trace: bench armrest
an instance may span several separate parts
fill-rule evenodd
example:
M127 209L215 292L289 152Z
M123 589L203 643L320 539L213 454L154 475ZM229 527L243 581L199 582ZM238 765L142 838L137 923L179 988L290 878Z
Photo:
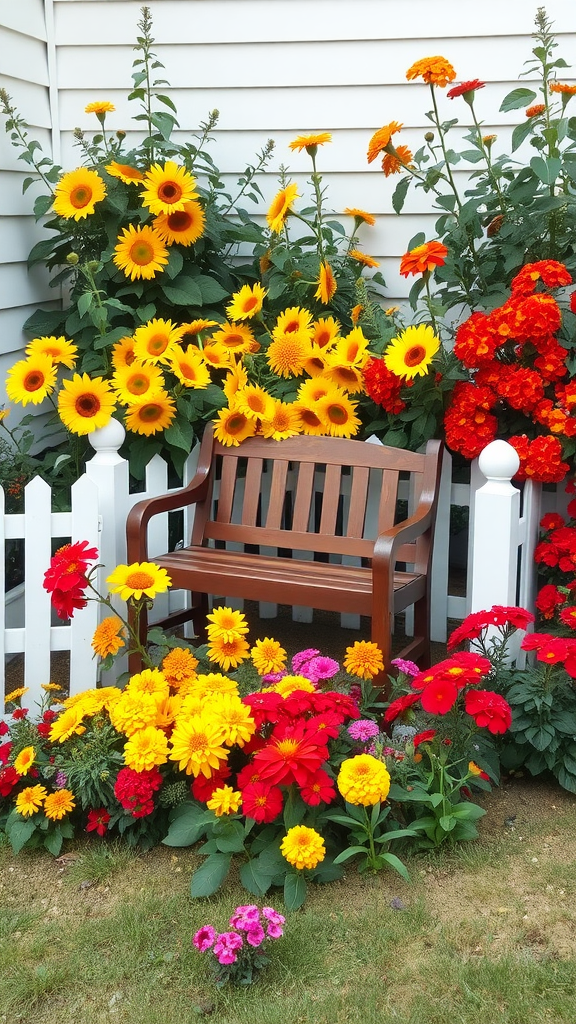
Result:
M148 561L147 552L148 545L147 538L147 527L151 518L161 513L184 508L202 501L206 498L210 483L208 475L208 469L196 474L188 486L153 498L143 500L134 505L128 515L126 527L128 563Z

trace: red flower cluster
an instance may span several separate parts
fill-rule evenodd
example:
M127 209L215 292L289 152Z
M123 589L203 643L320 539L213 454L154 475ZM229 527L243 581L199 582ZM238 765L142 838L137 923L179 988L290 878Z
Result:
M533 294L536 290L537 285L540 280L548 288L564 287L572 283L572 277L564 265L554 260L544 260L525 265L512 281L511 286L513 296L527 296Z
M534 615L526 609L515 606L505 606L495 605L489 610L484 610L472 613L466 617L460 625L451 634L447 643L447 650L451 651L465 640L473 640L479 638L484 630L491 626L498 627L508 627L525 630L530 623L534 622Z
M481 728L486 727L490 733L495 734L503 733L511 726L512 716L510 706L502 696L492 691L468 690L465 696L465 709L474 719L477 726Z
M43 713L41 722L37 726L37 733L44 738L48 738L51 728L52 723L58 716L57 712L47 708Z
M536 608L545 619L553 619L558 606L565 604L565 595L560 592L557 587L552 584L547 584L541 588L537 596L535 603Z
M98 552L96 548L89 548L87 540L63 545L51 559L50 567L45 573L43 586L51 595L51 603L56 608L58 616L63 619L68 619L72 617L75 610L85 607L87 603L84 593L88 583L86 572L90 561L96 561L98 557Z
M469 459L477 457L486 445L495 439L498 425L496 417L490 412L496 402L496 395L490 388L477 386L473 383L458 381L454 388L444 420L446 443L449 448L462 454Z
M561 663L566 671L572 678L576 678L576 640L559 637L546 633L532 633L525 636L521 645L523 650L536 652L536 657L538 661L551 665Z
M388 369L381 358L370 358L363 369L363 379L366 392L373 401L390 413L397 414L403 411L406 407L405 403L400 397L400 391L403 384L402 379Z
M569 469L568 463L562 461L562 446L558 438L548 435L539 435L531 441L525 434L508 438L508 443L517 450L520 460L520 467L515 479L520 480L531 479L542 482L559 482L563 480Z
M155 767L151 769L138 772L129 768L124 768L119 771L114 788L114 794L124 809L129 811L134 818L148 816L154 810L153 793L161 787L162 777L158 769Z
M0 796L5 797L9 795L20 780L20 776L12 765L0 768Z

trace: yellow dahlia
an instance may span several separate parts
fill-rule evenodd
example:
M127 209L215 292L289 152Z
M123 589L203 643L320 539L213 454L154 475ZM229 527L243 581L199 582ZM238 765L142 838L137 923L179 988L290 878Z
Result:
M22 749L14 761L14 768L17 773L22 776L26 775L34 763L36 756L35 748L33 746L29 746Z
M344 208L344 214L352 217L359 222L364 222L371 226L375 225L376 219L373 215L359 208Z
M157 272L162 272L168 261L168 251L159 234L151 227L147 225L135 227L132 223L128 228L123 229L114 250L116 254L113 258L114 264L126 274L133 281L137 279L153 279Z
M250 713L250 708L242 702L238 694L227 692L211 695L209 710L218 722L221 730L222 741L226 746L231 747L235 744L242 747L249 741L256 731L256 724Z
M245 387L237 391L236 396L235 407L249 418L254 420L261 419L269 419L273 412L274 400L271 395L258 385L246 385Z
M182 334L182 328L177 326L170 320L165 320L161 318L154 318L134 331L134 356L142 362L151 362L166 361L173 355Z
M127 409L125 420L126 427L131 431L147 436L163 431L171 424L176 414L176 410L174 402L166 392L160 391L150 399L146 398L133 402Z
M349 256L364 266L372 268L380 266L379 262L372 257L367 255L356 249L353 249L348 252Z
M195 389L205 389L211 382L210 374L205 362L196 346L190 344L184 349L176 348L171 354L169 366L172 371L184 386Z
M328 304L332 299L337 289L337 283L330 265L327 261L320 264L318 286L316 291L314 297L324 304Z
M25 352L29 356L43 354L49 357L54 364L61 364L70 369L74 367L78 350L77 346L71 342L66 340L63 336L57 337L52 336L48 337L42 337L33 339L27 347Z
M159 567L153 563L145 562L128 565L122 564L116 567L112 574L106 580L111 594L119 594L122 601L126 601L130 599L140 600L143 595L153 600L158 593L166 592L171 585L171 581L165 569Z
M105 166L105 169L110 176L118 178L125 184L139 183L144 180L144 173L133 166L112 161L111 163Z
M168 741L166 735L161 729L149 725L134 732L127 741L124 748L124 761L125 765L135 771L139 772L151 770L155 766L159 766L168 762Z
M234 791L231 786L225 785L214 790L206 805L208 809L212 810L217 817L238 812L242 802L242 794L238 791Z
M108 101L96 101L88 104L85 108L85 113L105 114L108 112L113 112L116 110L115 105Z
M18 361L9 369L6 384L6 394L11 401L19 403L25 406L29 403L40 404L53 390L56 383L57 368L49 356L42 354L36 354L27 359Z
M163 213L156 217L153 223L154 228L162 239L169 245L176 243L186 246L193 244L204 234L206 217L202 206L197 201L185 202L182 209L168 214Z
M54 193L53 209L56 214L65 218L79 220L95 213L95 204L103 200L106 195L106 190L103 180L97 172L83 167L63 175L55 186Z
M390 788L391 778L385 765L370 754L359 754L342 762L337 778L337 785L339 792L349 804L366 806L375 804L386 800Z
M61 789L46 795L44 802L44 814L51 820L58 821L75 808L74 794L69 789Z
M144 397L149 398L154 397L165 387L165 380L161 371L157 366L146 364L135 359L130 366L126 366L116 370L111 381L111 385L115 392L120 403L124 405L130 405L136 400Z
M311 693L316 692L316 688L312 682L307 678L301 675L286 675L276 684L271 688L277 692L284 698L286 698L296 691L301 691Z
M304 148L309 152L312 148L315 154L317 145L322 145L332 141L332 135L328 131L323 133L299 136L289 144L289 148L293 151L301 152Z
M79 435L85 435L105 425L109 422L116 407L113 395L109 383L100 377L92 378L84 372L83 376L75 373L72 379L64 379L58 397L58 410L61 420L70 431Z
M15 803L16 809L23 817L31 816L38 811L47 795L47 791L42 785L36 785L24 789L17 795Z
M249 651L249 644L240 636L228 641L219 637L215 637L210 639L208 646L207 655L210 661L218 665L225 671L229 671L230 668L236 668L248 657Z
M214 422L214 435L217 441L227 446L237 446L248 437L254 436L256 429L256 423L234 407L220 409Z
M83 712L81 705L76 705L68 708L60 714L56 720L52 723L49 736L50 741L63 743L73 735L75 734L79 735L86 730L82 724Z
M103 619L96 629L92 639L91 644L96 655L105 658L109 655L115 655L121 647L125 646L125 640L124 627L120 619L115 616L110 616Z
M226 308L227 316L232 320L241 320L251 318L256 315L262 310L263 302L267 292L257 281L253 286L247 284L242 287L239 292L233 294L231 303Z
M375 643L368 641L357 641L352 645L346 648L346 653L343 665L345 671L360 678L371 679L384 669L383 654Z
M397 133L402 129L402 124L394 121L389 124L384 126L374 133L369 143L367 158L368 163L373 162L380 152L390 145L392 136Z
M185 209L185 205L198 198L195 178L183 167L172 161L167 161L162 168L159 164L154 164L145 175L143 182L144 191L140 193L143 203L155 215L164 214L168 215Z
M168 697L168 684L163 672L155 667L151 669L144 669L139 673L133 675L130 679L124 692L134 695L145 693L150 694L158 702Z
M325 844L321 836L315 829L302 825L297 825L289 829L280 846L280 851L288 863L300 870L314 868L323 861L326 853Z
M168 684L174 688L178 688L181 682L194 677L196 669L199 663L198 660L189 649L181 647L177 647L172 649L162 662L162 671Z
M108 710L111 723L117 731L129 737L140 730L156 725L157 711L157 702L152 694L145 693L133 694L124 690L118 699L112 703Z
M409 81L421 76L426 83L443 87L456 78L456 72L452 65L443 56L434 56L421 59L417 61L410 67L406 73L406 77Z
M132 336L126 336L113 346L111 356L112 364L116 370L130 365L135 361L134 346L134 340Z
M285 403L278 399L274 399L272 412L267 418L262 420L261 425L261 430L264 437L269 437L275 440L282 440L299 434L299 420L298 415L292 403Z
M219 606L206 616L208 624L206 630L210 639L220 637L226 641L231 640L238 636L244 635L249 632L249 627L243 612L226 606Z
M329 394L317 402L315 408L319 418L324 424L328 435L336 437L350 437L357 433L361 421L356 415L357 404L351 401L345 393L338 389L337 393Z
M409 326L398 336L392 339L383 356L383 360L388 370L400 377L411 379L418 375L425 376L433 358L442 343L431 326L422 324L415 326Z
M172 733L171 739L172 749L169 755L170 760L176 761L180 770L195 776L202 774L207 778L212 777L213 770L217 770L227 759L229 751L221 743L221 730L218 722L207 710L186 719L179 717Z
M269 227L273 232L278 233L282 230L287 217L290 212L290 208L299 195L296 184L290 183L276 194L268 210L266 217Z
M280 672L284 669L287 657L287 652L281 646L279 642L271 638L256 641L250 652L252 661L257 672L261 675Z

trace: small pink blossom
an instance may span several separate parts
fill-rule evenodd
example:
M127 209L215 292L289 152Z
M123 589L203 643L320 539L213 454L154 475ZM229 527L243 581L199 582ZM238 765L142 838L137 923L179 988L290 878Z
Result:
M420 670L416 664L413 661L399 658L392 660L391 664L404 674L413 677L419 674Z
M365 742L379 734L379 729L376 723L370 719L360 719L350 724L347 730L352 739L363 742Z
M322 653L317 649L313 649L311 648L298 652L293 656L291 665L293 674L302 674L302 669L305 664L320 655Z
M266 674L261 677L263 683L267 685L274 685L279 682L287 673L284 671L276 673L270 673Z
M229 922L231 927L247 931L259 925L260 921L259 908L255 905L246 905L237 907Z
M338 672L340 667L338 662L328 657L318 656L311 659L302 667L301 672L313 682L331 678Z
M199 951L203 952L212 947L216 939L216 931L212 926L206 925L197 931L193 938L193 943Z
M213 951L220 964L224 965L228 965L236 962L237 958L235 951L240 949L243 944L242 937L236 932L225 932L218 935L214 947Z
M260 924L256 924L246 931L246 940L248 944L254 947L259 947L266 937L264 930Z

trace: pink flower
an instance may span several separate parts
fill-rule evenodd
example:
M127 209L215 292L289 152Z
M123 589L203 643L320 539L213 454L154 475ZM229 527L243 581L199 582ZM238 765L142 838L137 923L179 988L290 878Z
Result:
M199 951L203 952L212 947L216 938L216 931L212 926L206 925L197 931L193 938L193 943Z
M235 951L239 949L243 946L243 941L241 936L236 932L224 932L217 936L213 951L220 964L224 965L228 965L236 962L237 958Z
M322 653L317 649L305 649L304 651L298 652L293 656L291 665L293 674L302 674L302 669L305 664L320 655Z
M266 674L261 677L263 683L267 685L274 685L279 682L287 673L284 671L276 673L270 673Z
M251 946L256 947L260 946L266 937L264 930L259 923L248 930L246 934L246 940Z
M320 680L332 678L338 672L340 667L338 662L331 658L322 656L318 656L311 659L302 667L302 673L313 682L317 682Z
M399 658L391 661L391 664L397 668L401 672L406 675L415 676L421 671L413 661Z
M283 934L283 930L282 926L285 922L285 917L274 910L274 908L268 907L262 907L262 915L267 922L267 936L273 939L280 938Z
M363 742L364 742L379 734L379 729L375 722L369 719L361 719L351 723L347 730L352 739Z
M229 921L231 927L247 931L255 927L259 926L260 920L259 908L255 905L246 905L242 906L238 906Z

